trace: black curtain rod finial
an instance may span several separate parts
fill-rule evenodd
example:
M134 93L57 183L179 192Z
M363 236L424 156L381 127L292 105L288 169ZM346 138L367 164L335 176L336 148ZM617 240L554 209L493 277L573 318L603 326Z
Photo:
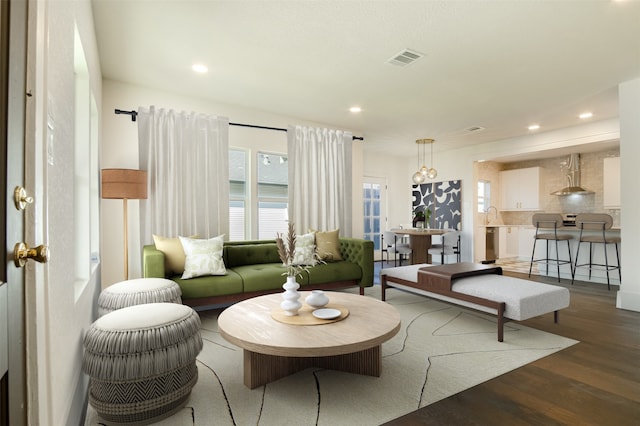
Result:
M131 121L134 122L136 121L137 116L137 112L132 110L133 111L126 111L118 109L115 109L115 114L123 114L130 115L131 117Z

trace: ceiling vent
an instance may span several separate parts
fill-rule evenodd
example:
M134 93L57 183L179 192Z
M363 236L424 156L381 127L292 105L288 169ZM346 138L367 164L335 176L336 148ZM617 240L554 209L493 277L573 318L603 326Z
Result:
M468 133L478 132L484 130L485 130L485 128L480 126L472 126L467 128L464 130Z
M423 57L424 55L420 53L410 49L404 49L404 50L395 55L386 62L394 65L403 67L407 66L411 64L417 60Z

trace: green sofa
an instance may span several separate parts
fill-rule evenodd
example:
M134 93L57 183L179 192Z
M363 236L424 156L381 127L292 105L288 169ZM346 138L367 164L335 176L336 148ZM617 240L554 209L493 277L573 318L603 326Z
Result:
M163 252L156 249L154 245L143 246L143 271L144 277L168 278L176 282L181 288L183 303L190 306L202 306L228 304L260 295L282 291L282 286L287 278L281 274L286 271L280 260L274 240L255 240L257 241L224 242L223 257L227 273L219 276L206 276L188 279L181 279L181 275L169 276L165 275L165 261ZM300 290L322 289L326 290L360 286L360 294L364 294L364 288L372 286L374 274L373 251L373 242L361 239L341 237L340 242L340 250L344 260L318 264L297 276L297 282L301 285Z

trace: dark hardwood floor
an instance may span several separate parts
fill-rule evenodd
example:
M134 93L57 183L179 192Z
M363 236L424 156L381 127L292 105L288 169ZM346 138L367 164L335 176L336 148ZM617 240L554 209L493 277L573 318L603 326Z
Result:
M560 312L559 323L555 324L550 314L521 322L528 326L578 340L578 344L387 423L394 426L430 425L640 425L640 313L615 309L617 285L607 292L606 285L577 282L572 286L568 279L560 283L570 289L571 295L570 307ZM535 280L558 285L557 280L531 276ZM527 275L504 271L504 274L527 279Z

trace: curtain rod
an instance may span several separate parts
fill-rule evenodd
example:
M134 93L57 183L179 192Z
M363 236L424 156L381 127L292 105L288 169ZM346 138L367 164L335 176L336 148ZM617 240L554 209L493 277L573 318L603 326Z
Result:
M282 131L287 132L287 129L283 128L270 127L264 126L247 124L235 123L230 122L229 125L234 126L246 127L260 129ZM131 117L131 121L134 122L136 121L138 112L134 111L130 111L115 109L115 115L121 114L130 115ZM352 140L359 140L363 141L364 137L352 136Z

